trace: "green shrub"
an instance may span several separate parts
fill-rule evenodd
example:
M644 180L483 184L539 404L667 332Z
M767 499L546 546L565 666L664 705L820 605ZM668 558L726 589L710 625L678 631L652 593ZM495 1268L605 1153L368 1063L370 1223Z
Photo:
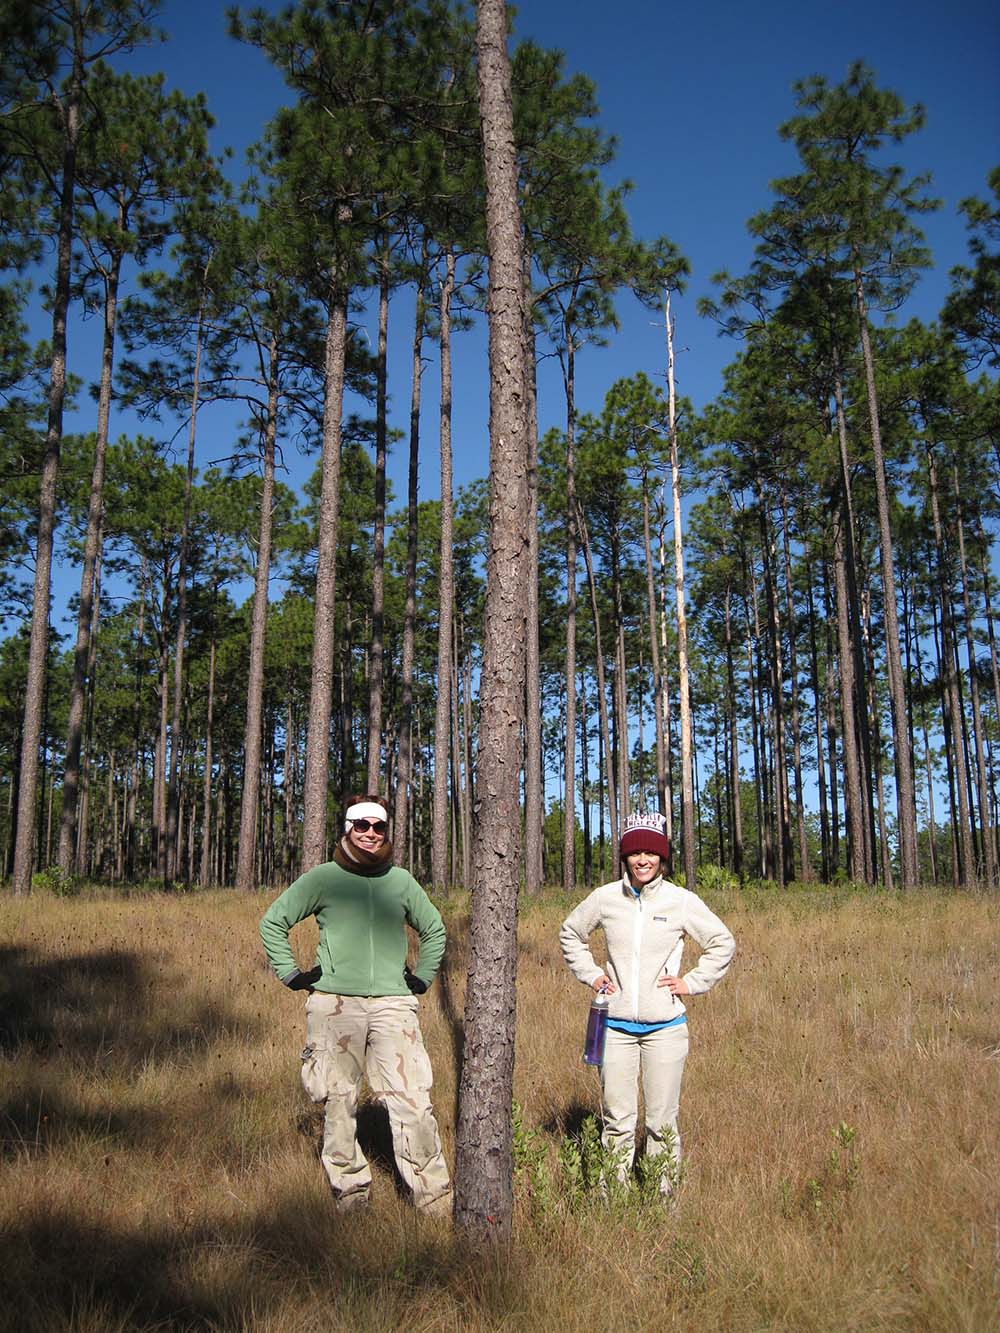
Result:
M81 882L77 877L65 873L57 866L53 865L32 875L32 892L48 892L58 897L70 898L79 896L81 889Z

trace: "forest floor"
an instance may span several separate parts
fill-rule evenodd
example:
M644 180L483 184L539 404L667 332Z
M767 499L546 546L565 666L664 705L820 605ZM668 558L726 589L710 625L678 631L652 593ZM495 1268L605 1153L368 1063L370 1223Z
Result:
M318 1159L322 1109L307 1102L298 1079L303 997L283 990L265 966L256 924L271 895L111 893L0 899L0 1330L256 1330L278 1333L342 1330L707 1329L742 1330L984 1330L1000 1326L1000 905L996 898L924 891L905 896L813 888L706 895L737 935L738 957L721 986L689 1002L691 1046L681 1106L685 1169L673 1211L635 1195L607 1201L575 1184L566 1165L600 1099L595 1071L579 1063L588 999L560 961L556 930L570 903L553 892L521 910L516 1097L520 1110L515 1241L489 1256L466 1251L445 1221L416 1217L395 1188L383 1111L366 1101L359 1124L376 1172L372 1206L364 1215L335 1213ZM450 936L443 973L420 1010L436 1077L434 1099L449 1161L453 1156L468 900L461 894L441 901ZM301 961L311 963L314 927L306 923L293 937Z

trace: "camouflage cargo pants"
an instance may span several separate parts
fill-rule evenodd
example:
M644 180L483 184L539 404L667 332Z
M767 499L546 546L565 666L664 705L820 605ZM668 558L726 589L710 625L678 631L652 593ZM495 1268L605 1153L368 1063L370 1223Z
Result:
M388 1110L397 1166L417 1208L434 1213L450 1213L451 1195L448 1173L430 1100L432 1070L419 1027L416 997L352 997L313 992L307 1000L307 1045L303 1053L302 1081L311 1100L326 1103L322 1161L335 1196L346 1203L366 1198L371 1181L371 1170L356 1140L356 1118L362 1077L366 1074L372 1091Z

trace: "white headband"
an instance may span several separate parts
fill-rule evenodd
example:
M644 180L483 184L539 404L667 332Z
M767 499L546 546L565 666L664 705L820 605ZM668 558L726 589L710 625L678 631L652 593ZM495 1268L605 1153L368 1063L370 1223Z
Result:
M362 801L348 808L345 815L346 822L345 831L350 831L354 821L358 819L373 819L387 822L387 811L380 805L371 801Z

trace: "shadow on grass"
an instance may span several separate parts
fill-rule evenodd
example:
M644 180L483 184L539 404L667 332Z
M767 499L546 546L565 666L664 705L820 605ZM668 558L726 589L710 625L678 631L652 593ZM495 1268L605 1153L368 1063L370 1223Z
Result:
M20 1080L15 1088L7 1088L0 1104L0 1161L27 1156L40 1156L66 1145L88 1142L109 1147L123 1145L136 1146L154 1139L161 1122L160 1117L150 1113L95 1112L81 1109L68 1099L62 1090L39 1081Z
M378 1309L387 1326L403 1325L416 1296L445 1301L461 1325L479 1313L487 1324L517 1312L521 1287L514 1255L509 1251L487 1256L469 1249L442 1227L414 1217L405 1235L387 1249L384 1219L317 1210L314 1197L300 1200L287 1196L262 1213L225 1223L122 1227L82 1220L68 1211L35 1213L0 1235L0 1329L31 1333L83 1326L142 1329L251 1329L274 1319L283 1328L282 1312L299 1319L306 1301L334 1327L367 1327L372 1309Z
M181 1021L170 1019L172 994L139 954L125 950L97 950L56 957L23 947L4 946L0 948L0 1053L11 1060L0 1099L0 1160L46 1153L66 1143L143 1145L155 1141L165 1122L162 1110L86 1106L72 1094L82 1076L99 1088L103 1077L110 1087L116 1078L133 1082L141 1071L172 1068L191 1055L222 1046L228 1039L252 1036L255 1027L233 1017L212 997L185 1006ZM202 1090L202 1102L220 1108L242 1097L244 1089L223 1069Z
M545 1132L561 1138L567 1137L575 1139L579 1138L584 1122L588 1117L596 1117L600 1125L600 1115L592 1104L577 1102L570 1102L558 1112L541 1122L541 1127Z
M104 949L57 958L18 946L0 946L0 1052L15 1054L27 1046L35 1056L57 1055L60 1060L107 1058L133 1066L157 1058L164 1048L173 1056L200 1049L227 1038L254 1034L257 1026L233 1019L213 998L200 1002L183 1023L169 1021L169 990L136 952Z

